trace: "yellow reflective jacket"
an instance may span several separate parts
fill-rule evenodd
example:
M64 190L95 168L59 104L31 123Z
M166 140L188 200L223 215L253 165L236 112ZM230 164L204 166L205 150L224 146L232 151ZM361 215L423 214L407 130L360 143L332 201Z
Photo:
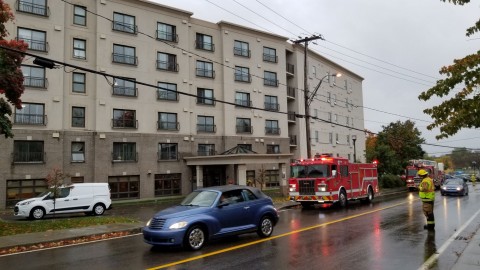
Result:
M419 186L419 196L422 200L423 201L434 201L435 199L435 187L433 181L430 177L425 177L422 181Z

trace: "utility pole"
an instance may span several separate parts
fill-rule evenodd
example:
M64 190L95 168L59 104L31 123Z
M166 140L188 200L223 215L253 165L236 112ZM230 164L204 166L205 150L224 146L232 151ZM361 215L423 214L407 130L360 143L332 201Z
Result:
M298 40L292 42L296 44L304 43L304 94L305 116L306 134L307 152L307 156L310 160L311 156L311 145L310 122L309 98L308 81L308 67L307 62L308 42L319 39L324 40L324 38L320 35L313 35L309 37Z

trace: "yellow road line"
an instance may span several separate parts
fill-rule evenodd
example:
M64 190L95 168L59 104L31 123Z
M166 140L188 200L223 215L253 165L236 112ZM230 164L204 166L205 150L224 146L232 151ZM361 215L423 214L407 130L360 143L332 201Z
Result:
M407 201L378 209L369 211L359 214L320 224L312 226L270 237L243 244L230 247L205 254L174 262L150 268L147 268L147 270L153 270L165 268L189 262L227 252L235 250L254 245L275 239L306 231L322 227L352 219L366 215L392 208L405 204L409 203L412 201Z

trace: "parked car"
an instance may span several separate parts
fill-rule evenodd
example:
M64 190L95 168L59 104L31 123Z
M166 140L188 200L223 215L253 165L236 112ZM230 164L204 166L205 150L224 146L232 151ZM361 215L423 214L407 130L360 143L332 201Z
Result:
M261 237L270 237L279 218L278 213L273 204L272 199L256 188L246 186L226 185L198 189L187 196L179 205L168 208L157 213L148 222L143 229L144 242L156 246L182 246L191 250L200 250L207 241L227 236L256 232Z
M50 189L33 198L27 199L19 202L15 205L14 214L16 216L26 217L32 219L41 219L46 215L50 215L56 213L74 213L83 212L87 214L100 215L104 214L105 210L111 208L110 190L108 184L109 183L79 183L60 187L59 188L54 202L53 190Z
M445 181L441 187L440 191L442 196L447 195L460 195L465 196L463 195L468 195L468 187L467 182L460 178L452 178L445 180Z

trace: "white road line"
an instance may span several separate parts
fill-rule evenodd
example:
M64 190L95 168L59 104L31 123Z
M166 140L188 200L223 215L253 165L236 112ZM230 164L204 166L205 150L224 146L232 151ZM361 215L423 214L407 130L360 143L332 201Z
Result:
M463 232L468 225L473 222L473 221L480 213L480 208L467 222L463 224L463 226L454 233L437 251L437 252L430 257L429 258L418 270L423 270L430 269L431 266L436 262L438 258L448 247L455 239L459 234Z

